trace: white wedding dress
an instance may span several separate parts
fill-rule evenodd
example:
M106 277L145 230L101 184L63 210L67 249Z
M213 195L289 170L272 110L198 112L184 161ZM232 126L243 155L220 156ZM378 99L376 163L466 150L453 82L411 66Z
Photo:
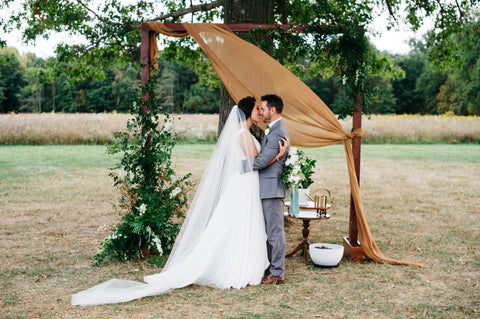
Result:
M161 294L177 288L195 284L225 289L230 288L240 289L248 285L258 285L269 263L267 255L265 226L259 194L258 172L245 167L246 160L254 154L246 154L240 145L240 139L245 138L245 119L242 111L235 106L232 110L213 153L173 249L164 268L160 273L144 277L145 283L126 280L113 279L72 296L72 305L92 305L124 302L143 297ZM247 144L253 140L258 151L260 151L260 146L256 139L248 138Z

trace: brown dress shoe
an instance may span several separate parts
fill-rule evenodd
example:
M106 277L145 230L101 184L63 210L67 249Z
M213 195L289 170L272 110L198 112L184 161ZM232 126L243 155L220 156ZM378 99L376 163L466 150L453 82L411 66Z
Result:
M266 277L270 274L270 272L269 268L267 268L264 273L264 277L262 279Z
M284 284L285 282L285 278L283 277L277 277L271 274L270 274L265 277L262 278L261 284Z

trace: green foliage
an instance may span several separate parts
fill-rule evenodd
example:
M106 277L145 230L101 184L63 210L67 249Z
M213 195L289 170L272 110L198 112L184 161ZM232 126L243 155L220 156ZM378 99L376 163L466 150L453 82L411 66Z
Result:
M284 184L290 188L297 186L297 187L308 188L313 182L312 177L314 173L314 168L317 161L306 156L304 152L295 147L290 147L285 164L284 170L280 176Z
M421 74L426 71L428 67L428 63L426 55L424 53L414 51L405 56L395 56L393 59L396 64L405 72L405 77L399 79L395 79L391 82L393 93L396 99L396 101L393 113L406 114L419 113L419 105L423 104L424 97L416 95L416 83Z
M20 106L21 93L26 84L24 77L25 77L25 73L18 60L14 54L7 53L5 54L0 54L0 112L5 113L19 110Z
M150 92L150 100L146 103L140 99L139 104L135 103L132 112L136 116L127 123L126 132L116 133L116 142L108 147L108 151L113 154L118 153L123 154L120 164L112 170L114 185L121 191L121 199L118 207L123 213L121 220L113 230L113 234L105 238L101 245L102 251L95 256L97 266L101 265L110 260L125 260L145 257L143 249L153 254L161 255L170 252L179 229L179 223L173 220L183 217L185 206L187 202L186 191L189 186L188 180L190 174L176 179L171 159L173 148L176 142L176 134L173 129L173 123L168 114L164 114L163 127L159 130L160 108L156 107L156 103L151 81L142 93Z
M75 112L79 111L78 108L77 102L75 98L77 91L73 83L70 82L66 76L62 74L59 77L56 82L57 89L55 98L56 102L56 106L57 110L61 110L67 112ZM85 99L84 95L86 91L78 90L78 99L81 103Z
M198 83L193 85L187 93L185 97L184 108L184 112L189 113L217 113L220 108L220 92L218 88L214 88L210 87Z
M478 42L478 26L473 22L477 21L479 0L438 1L392 0L381 2L370 0L354 1L308 0L269 1L274 10L270 23L288 23L308 26L303 35L291 31L257 30L248 35L248 39L261 47L302 79L320 75L324 78L335 75L344 89L333 104L337 113L342 117L351 113L353 100L359 92L363 92L364 112L392 109L391 105L382 108L372 105L379 102L371 77L402 78L402 73L389 59L370 47L365 35L377 15L387 10L391 19L390 28L406 25L413 31L419 31L427 17L432 20L433 26L426 36L427 56L432 66L438 69L459 69L468 58L464 55L469 43ZM32 41L41 36L48 38L49 32L64 31L70 34L81 35L87 40L87 44L77 45L62 44L57 47L57 63L50 66L56 79L63 73L75 81L83 81L87 75L100 81L106 71L116 65L139 60L140 23L152 20L167 22L191 21L208 22L220 19L229 7L224 3L201 0L192 14L187 10L192 3L184 0L170 0L162 2L160 9L156 2L139 1L134 4L125 4L119 0L110 0L95 7L93 0L28 1L21 1L22 9L0 18L0 26L6 34L14 28L25 26L23 36L26 41ZM162 59L174 59L183 65L193 66L200 77L200 84L218 88L220 82L204 54L191 38L175 39L162 37L164 52ZM456 112L472 114L476 108L475 91L478 85L459 85L456 90L468 96L467 104L457 103ZM87 91L76 98L79 110L92 110L98 108L81 104L88 101ZM174 91L166 102L173 110L181 105L178 94ZM405 96L404 105L395 105L395 110L402 112L408 109L406 102L412 100L412 96ZM103 109L120 109L118 94L114 106L104 105ZM423 111L433 110L435 106L429 100ZM7 0L0 4L0 8L7 8L13 0ZM105 97L111 92L94 92L94 96ZM43 91L39 86L32 86L31 94ZM384 89L382 94L388 94L388 85L379 85ZM47 109L55 109L55 102L51 101ZM399 87L394 86L393 91L398 92ZM254 5L247 1L244 6ZM258 10L269 10L267 6ZM260 37L265 42L257 42Z
M442 86L438 95L439 105L438 112L452 112L461 115L480 115L480 109L480 36L478 29L480 21L468 28L464 34L458 35L457 40L465 48L465 52L463 56L464 62L463 67L459 69L454 69L449 72L447 81ZM474 31L476 27L477 32Z

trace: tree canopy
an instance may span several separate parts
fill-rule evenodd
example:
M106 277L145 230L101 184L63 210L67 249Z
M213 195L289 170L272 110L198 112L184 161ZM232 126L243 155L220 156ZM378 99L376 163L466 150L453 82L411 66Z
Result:
M371 76L401 77L404 73L387 58L372 47L365 36L368 31L373 31L373 19L384 12L388 12L390 21L389 28L396 28L403 24L415 32L429 19L433 25L425 36L426 53L431 64L441 69L462 67L468 44L476 41L478 37L478 27L475 23L479 12L479 0L440 0L436 1L396 0L363 0L359 1L339 0L268 0L242 1L226 0L208 1L204 0L192 1L181 0L171 1L142 1L110 0L103 2L95 0L4 0L0 5L0 9L11 7L14 3L19 10L11 10L9 15L0 18L0 25L4 32L0 37L0 43L4 43L8 32L14 28L21 29L25 42L33 42L39 37L47 37L53 32L63 31L70 35L83 36L85 44L71 44L67 41L56 48L57 58L52 68L58 74L64 73L70 77L81 78L89 74L97 78L105 77L103 70L114 65L139 61L140 23L147 21L178 22L234 22L299 24L307 26L303 34L274 30L256 30L245 36L248 40L260 46L296 74L305 78L320 74L325 77L334 75L353 92L346 93L351 96L359 91L369 92L367 78ZM177 40L164 38L164 58L175 58L178 62L194 66L204 83L218 83L218 79L213 76L204 56L189 38ZM341 114L345 113L349 105L348 100ZM469 75L475 73L473 68Z
M475 20L479 13L478 0L441 0L437 1L391 0L382 1L374 0L349 1L320 0L316 1L300 0L258 0L254 1L206 0L188 1L184 0L154 1L142 1L110 0L103 2L95 0L62 0L52 1L30 0L4 0L0 5L0 9L19 8L15 10L9 10L10 14L0 18L0 25L4 32L0 39L4 45L9 32L14 28L22 30L24 42L33 42L39 37L48 37L53 32L64 31L73 36L82 35L87 43L83 45L71 45L67 42L57 48L58 56L67 58L80 57L101 61L105 63L119 59L134 60L138 58L139 30L140 24L145 21L184 22L196 21L201 22L221 21L228 16L235 1L239 7L249 7L252 2L257 11L270 11L274 14L271 23L286 23L318 26L327 25L345 25L352 22L366 28L370 28L374 18L386 11L389 13L390 29L402 24L414 31L418 31L428 18L432 21L432 27L427 36L428 47L432 48L430 54L440 61L451 63L459 58L457 44L452 36L456 34L464 34L465 28ZM251 18L245 17L248 22L258 23ZM287 47L296 44L278 43ZM268 5L263 7L255 6L262 3ZM295 52L288 50L290 55ZM286 60L288 55L283 55Z

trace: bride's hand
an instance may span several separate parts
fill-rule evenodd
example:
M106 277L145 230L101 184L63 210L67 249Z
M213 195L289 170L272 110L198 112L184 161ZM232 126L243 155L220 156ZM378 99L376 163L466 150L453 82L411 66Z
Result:
M277 158L279 158L283 156L287 149L289 145L289 141L287 137L285 137L280 140L282 141L279 141L279 153L277 154Z

